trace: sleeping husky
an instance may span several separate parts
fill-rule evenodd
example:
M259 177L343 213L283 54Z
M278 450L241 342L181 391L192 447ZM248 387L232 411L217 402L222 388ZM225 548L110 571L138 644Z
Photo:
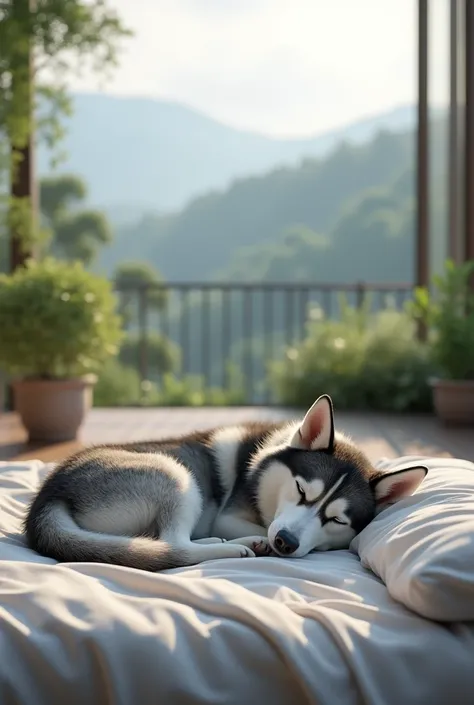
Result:
M219 428L178 438L122 445L99 446L83 450L62 462L47 478L32 503L25 522L25 530L29 546L41 554L63 562L79 561L109 563L150 571L156 571L200 563L207 560L272 555L297 558L314 551L347 548L353 537L369 523L379 510L414 492L425 476L427 467L418 466L389 474L379 474L364 454L350 440L334 430L333 410L330 396L324 395L315 402L301 422L255 423Z

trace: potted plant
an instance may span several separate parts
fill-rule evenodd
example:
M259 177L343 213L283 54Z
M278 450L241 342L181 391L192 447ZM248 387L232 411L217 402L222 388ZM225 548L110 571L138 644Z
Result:
M444 274L433 278L432 293L425 288L416 288L412 311L413 315L427 327L429 347L439 376L431 380L434 407L439 419L448 424L474 424L474 260L456 266L450 259L445 265Z
M107 280L87 272L79 261L73 264L53 259L47 259L41 262L30 261L12 274L0 276L0 368L12 378L15 408L28 432L30 440L61 441L74 439L92 402L92 389L96 379L95 374L109 357L116 353L121 336L120 320L116 313L116 301L110 284Z

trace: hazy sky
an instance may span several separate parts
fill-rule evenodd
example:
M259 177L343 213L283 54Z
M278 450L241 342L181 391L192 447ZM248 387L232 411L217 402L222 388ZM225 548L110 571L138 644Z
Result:
M165 98L190 105L230 125L276 135L292 136L319 132L398 105L414 102L416 89L416 0L109 0L136 34L128 43L119 69L105 90L114 93ZM434 14L432 26L434 64L431 81L434 100L441 101L447 85L443 62L446 53L447 16L444 12L448 0L429 0ZM98 90L97 79L84 77L73 84L76 89Z

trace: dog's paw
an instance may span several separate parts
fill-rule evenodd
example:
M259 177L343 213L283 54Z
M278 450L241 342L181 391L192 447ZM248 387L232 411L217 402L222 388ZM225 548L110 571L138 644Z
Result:
M275 555L273 551L269 542L268 538L261 537L258 541L254 541L252 545L252 549L257 557L261 557L266 556Z
M256 555L252 549L242 544L234 544L228 547L232 552L232 557L240 557L244 558L255 557Z
M239 544L247 547L252 550L252 554L258 557L269 556L275 556L277 555L272 549L267 537L259 536L247 536L227 541L225 545Z
M255 557L255 554L251 548L243 543L236 543L226 542L218 546L213 546L214 550L218 553L219 557L226 558L240 558Z

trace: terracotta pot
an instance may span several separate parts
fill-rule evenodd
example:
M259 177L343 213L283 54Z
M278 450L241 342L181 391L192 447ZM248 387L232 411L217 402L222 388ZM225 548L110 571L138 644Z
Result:
M53 380L31 379L20 380L13 383L15 409L19 414L23 424L28 432L30 441L64 442L76 439L86 413L92 405L92 392L96 377L91 377L65 380Z
M447 424L458 425L474 425L474 380L453 380L435 379L430 382L433 390L433 400L436 413L440 420Z

